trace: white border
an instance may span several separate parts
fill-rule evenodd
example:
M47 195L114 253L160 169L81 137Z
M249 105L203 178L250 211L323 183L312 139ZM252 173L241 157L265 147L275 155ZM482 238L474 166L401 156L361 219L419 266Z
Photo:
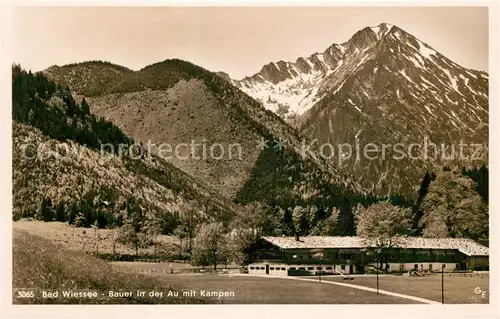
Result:
M2 211L1 220L1 248L2 274L0 295L2 304L0 318L88 318L129 317L232 318L326 318L409 318L500 318L498 306L499 294L498 285L494 284L499 282L498 233L499 220L498 215L500 198L498 188L498 152L494 146L499 145L500 140L497 126L492 124L500 121L498 117L498 91L491 88L499 88L498 38L500 34L499 21L500 4L496 1L424 1L388 2L339 0L335 1L306 1L302 0L276 1L257 0L249 1L190 1L127 0L75 1L39 1L11 0L11 3L2 3L0 10L0 28L2 35L0 49L1 60L0 73L2 74L0 92L3 102L0 108L2 122L1 131L2 154L0 174L1 178L0 186ZM16 30L11 30L11 13L9 9L13 4L25 6L95 6L99 5L114 6L329 6L355 6L359 5L372 6L489 6L489 35L490 39L489 56L490 105L489 110L490 146L489 150L490 192L490 270L490 305L253 305L170 305L72 306L48 305L12 306L12 277L12 227L11 215L12 195L11 180L12 176L11 165L11 72L12 56L10 51L11 35Z

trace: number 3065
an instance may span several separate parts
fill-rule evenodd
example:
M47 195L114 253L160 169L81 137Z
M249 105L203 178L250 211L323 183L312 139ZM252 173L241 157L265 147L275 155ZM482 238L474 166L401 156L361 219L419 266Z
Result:
M32 291L18 291L17 294L18 296L16 297L21 298L33 298L34 296L34 292Z

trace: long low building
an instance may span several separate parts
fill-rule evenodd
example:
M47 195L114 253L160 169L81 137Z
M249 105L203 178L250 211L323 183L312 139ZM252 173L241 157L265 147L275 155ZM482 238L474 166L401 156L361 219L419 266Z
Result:
M248 267L249 273L256 274L283 275L307 273L315 274L319 272L324 273L343 273L348 274L363 273L366 266L381 265L383 269L389 272L406 272L410 270L433 271L441 271L444 266L445 271L462 270L489 270L489 253L488 248L470 239L460 238L438 238L404 237L393 240L392 247L379 249L369 241L360 237L312 236L298 238L292 237L262 237L248 248L247 252L249 257Z

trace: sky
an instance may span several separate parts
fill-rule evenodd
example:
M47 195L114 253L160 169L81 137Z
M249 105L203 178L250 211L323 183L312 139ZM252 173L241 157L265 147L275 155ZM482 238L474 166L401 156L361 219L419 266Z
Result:
M482 7L241 7L142 7L16 7L13 13L13 28L12 45L14 62L21 64L23 68L39 71L51 66L93 60L105 60L137 70L150 64L171 58L178 58L192 62L212 71L224 71L236 80L259 72L263 65L273 61L294 61L299 57L323 51L332 44L345 42L357 31L367 26L374 26L383 22L394 24L420 39L455 62L465 67L488 71L488 7Z

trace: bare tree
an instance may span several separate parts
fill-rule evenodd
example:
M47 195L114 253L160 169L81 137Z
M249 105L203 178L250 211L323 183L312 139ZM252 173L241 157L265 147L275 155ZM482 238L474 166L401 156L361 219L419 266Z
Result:
M94 234L94 241L96 252L95 252L97 257L99 253L99 249L98 247L100 238L99 229L99 225L97 220L95 220L94 225L93 223L92 227Z
M147 238L146 239L148 245L152 242L154 245L154 260L156 260L157 256L158 235L161 234L162 228L161 221L159 217L157 215L153 214L149 214L146 219L145 224L145 233Z
M217 263L224 262L227 260L227 245L228 243L226 234L222 223L214 223L203 224L198 231L194 244L192 263L196 265L204 265L208 264L213 265L215 271L217 268Z
M366 208L362 206L358 206L355 214L356 222L357 235L362 237L367 249L371 250L375 249L378 255L377 259L381 266L380 254L385 249L397 247L401 244L401 239L409 233L412 223L412 216L410 208L404 208L392 205L388 202L380 202L372 205Z
M195 236L195 232L202 218L202 215L207 213L206 211L198 209L199 205L197 201L193 200L184 206L184 208L180 217L181 221L181 225L182 225L185 231L188 242L188 252L191 252L192 249L193 239Z

